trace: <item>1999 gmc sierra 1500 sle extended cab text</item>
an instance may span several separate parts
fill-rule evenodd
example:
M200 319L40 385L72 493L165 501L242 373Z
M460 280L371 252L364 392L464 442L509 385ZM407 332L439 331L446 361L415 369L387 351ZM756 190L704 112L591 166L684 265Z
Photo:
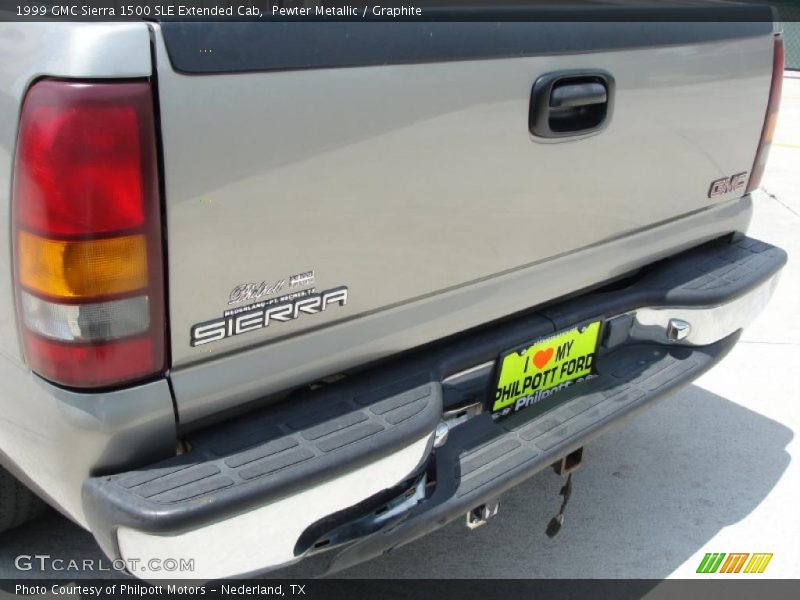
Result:
M783 59L780 30L769 18L707 22L515 22L311 23L229 22L7 23L0 26L0 408L0 526L10 528L36 513L37 495L90 531L113 560L193 559L193 578L210 579L295 568L321 573L337 571L405 544L459 517L475 527L493 515L500 494L552 464L565 475L580 461L585 443L688 382L719 362L770 298L787 255L781 249L745 236L777 115Z

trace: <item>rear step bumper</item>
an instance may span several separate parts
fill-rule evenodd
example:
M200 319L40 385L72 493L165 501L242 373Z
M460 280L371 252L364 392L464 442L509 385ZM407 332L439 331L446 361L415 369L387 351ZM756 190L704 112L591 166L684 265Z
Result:
M167 575L211 579L277 569L309 557L304 566L322 572L343 569L417 538L501 494L582 445L625 416L689 382L719 361L735 343L740 332L768 302L787 257L782 250L746 237L736 242L719 241L704 245L657 264L627 288L593 293L447 340L345 380L292 396L292 401L189 435L187 453L138 470L90 479L84 484L84 508L95 537L110 557L136 560L193 558L195 571ZM605 323L596 360L598 377L552 396L553 409L533 415L530 408L497 422L486 412L457 417L459 409L483 401L492 382L495 360L501 352L590 319ZM434 449L435 427L448 417L451 428L445 442ZM691 327L676 327L676 318Z

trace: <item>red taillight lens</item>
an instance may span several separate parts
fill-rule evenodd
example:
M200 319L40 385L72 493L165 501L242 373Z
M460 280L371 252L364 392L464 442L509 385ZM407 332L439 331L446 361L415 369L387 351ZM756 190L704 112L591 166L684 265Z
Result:
M22 107L15 164L13 194L15 273L18 314L26 359L33 370L45 378L70 387L93 388L113 386L153 376L165 369L165 325L161 236L152 91L148 82L86 83L44 79L30 87Z
M772 141L777 123L781 95L784 66L784 49L783 38L779 35L775 36L773 62L772 80L766 115L759 144L746 192L748 193L758 188L761 182L767 162Z

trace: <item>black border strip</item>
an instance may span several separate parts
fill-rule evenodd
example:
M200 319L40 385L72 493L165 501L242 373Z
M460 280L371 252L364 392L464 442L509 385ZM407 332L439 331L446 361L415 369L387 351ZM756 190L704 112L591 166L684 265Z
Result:
M199 74L353 67L512 58L545 55L571 54L702 43L770 34L773 30L772 21L724 22L430 22L309 22L228 21L224 22L163 22L161 26L166 47L174 69L182 73Z
M112 600L138 600L155 597L164 600L199 598L260 598L278 596L315 600L351 600L355 598L438 600L564 600L637 600L646 596L652 600L723 598L727 600L749 600L753 598L795 599L800 591L800 582L796 580L751 578L747 576L720 578L699 575L691 579L448 579L310 579L307 575L285 579L240 579L211 582L195 579L149 582L138 580L113 581L105 579L87 579L67 578L68 573L57 579L0 579L0 590L21 597L49 593L69 593ZM102 565L114 573L110 561L101 561ZM580 575L580 565L575 565L575 573Z

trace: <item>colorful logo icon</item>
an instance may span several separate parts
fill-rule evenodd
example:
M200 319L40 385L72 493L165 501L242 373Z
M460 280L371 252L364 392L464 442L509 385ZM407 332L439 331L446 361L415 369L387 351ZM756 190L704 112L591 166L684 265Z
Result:
M696 572L705 574L716 573L745 573L758 574L763 573L773 556L773 553L706 553L700 564L697 568Z

